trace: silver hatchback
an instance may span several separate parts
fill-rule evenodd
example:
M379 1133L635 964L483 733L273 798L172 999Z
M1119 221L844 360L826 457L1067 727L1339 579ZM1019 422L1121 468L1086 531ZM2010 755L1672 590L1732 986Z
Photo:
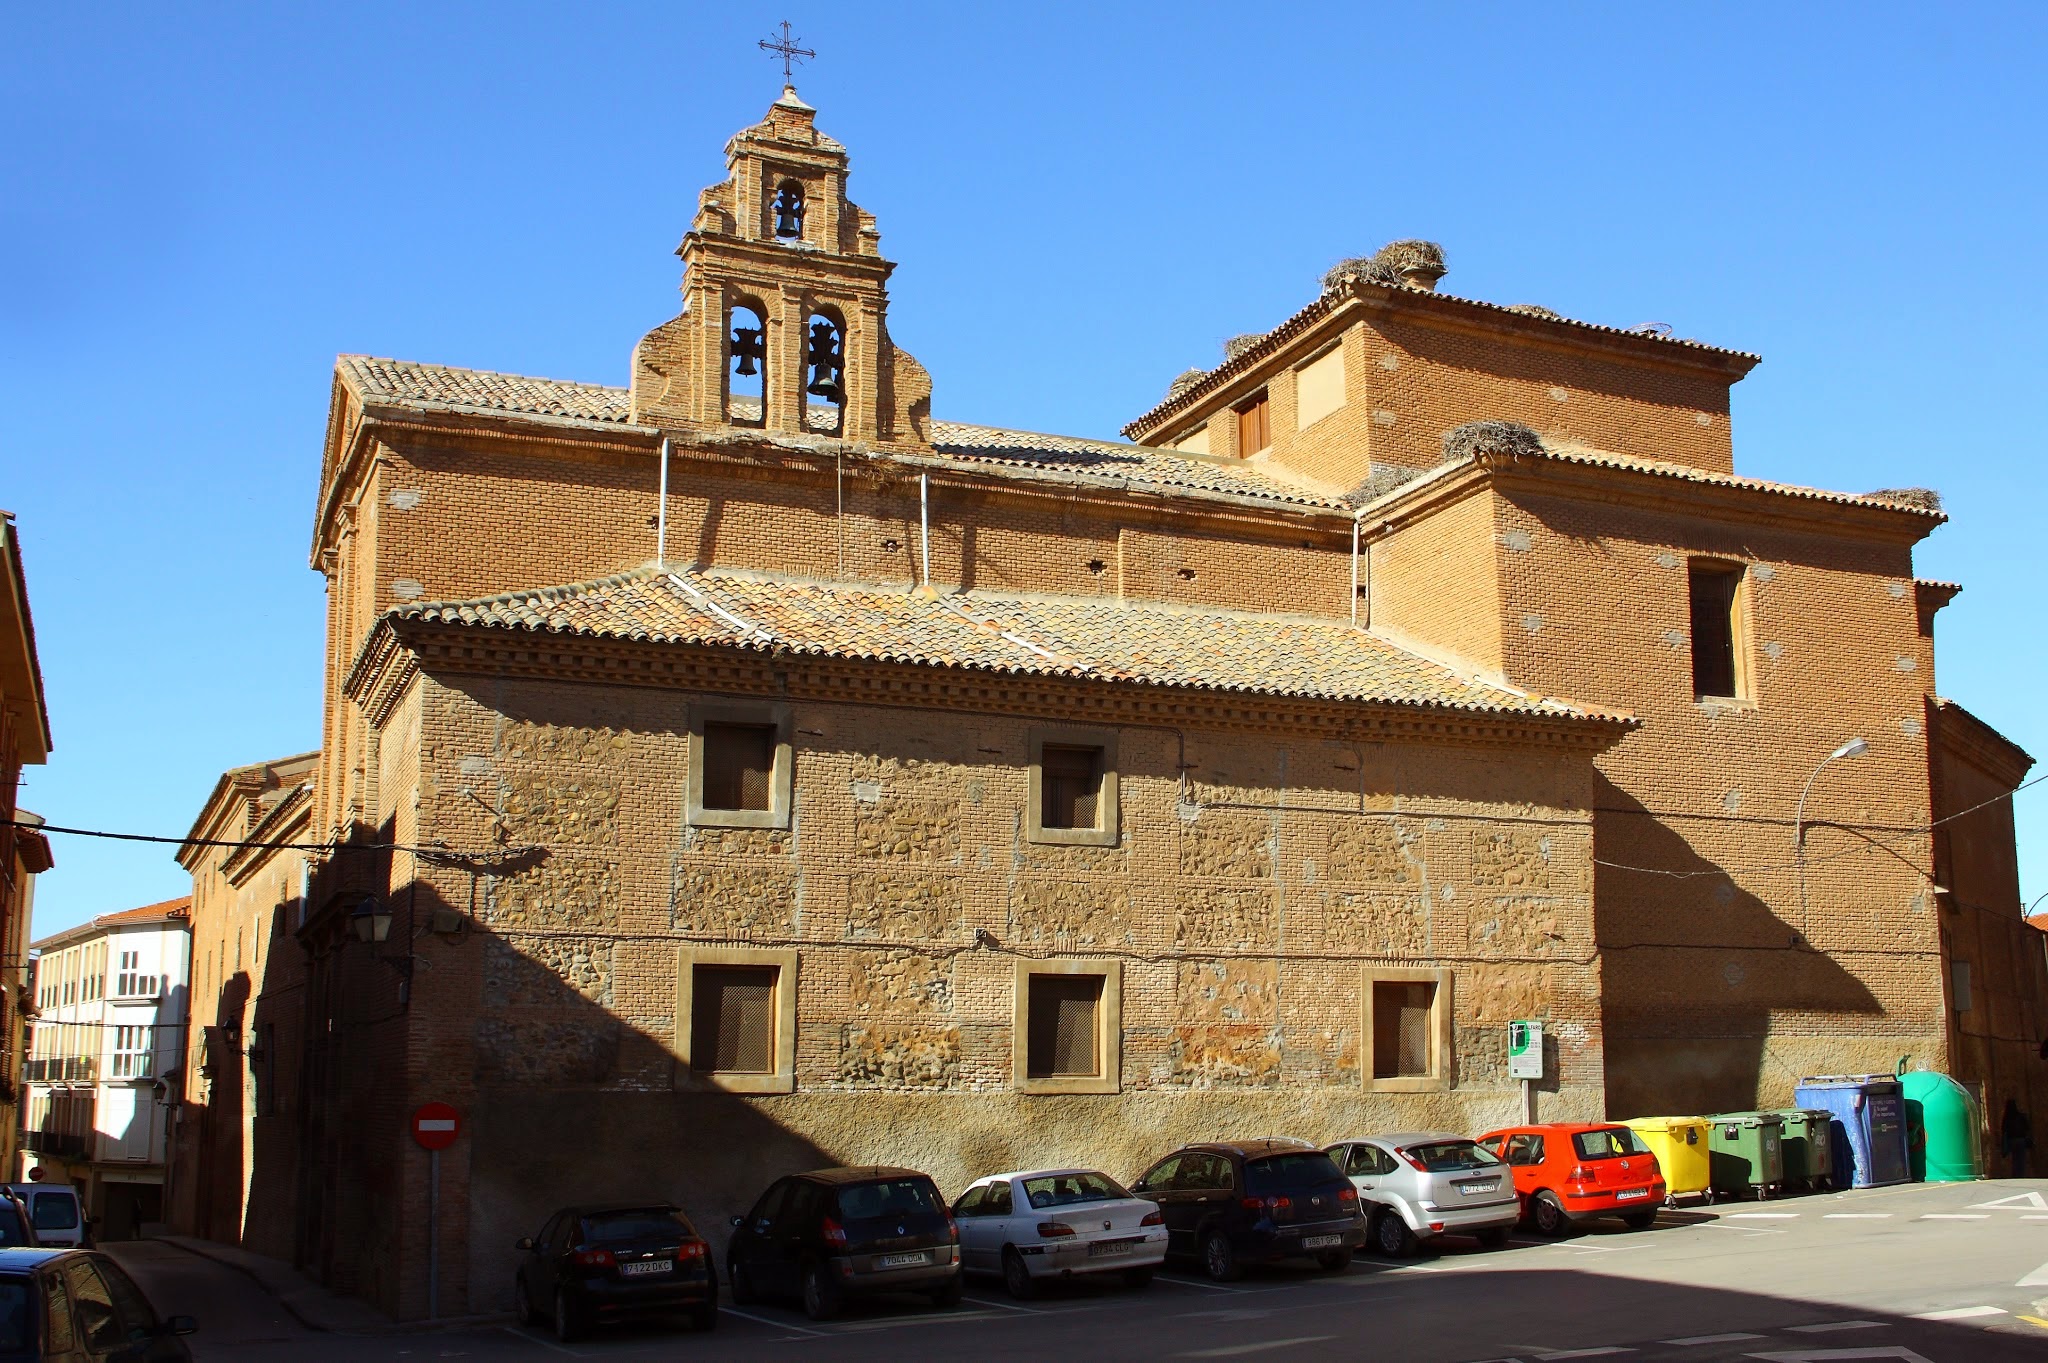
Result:
M1326 1151L1357 1187L1362 1207L1371 1219L1368 1245L1387 1257L1407 1257L1422 1243L1446 1235L1471 1235L1487 1248L1501 1247L1520 1214L1511 1170L1495 1155L1469 1138L1441 1131L1368 1136L1338 1143Z

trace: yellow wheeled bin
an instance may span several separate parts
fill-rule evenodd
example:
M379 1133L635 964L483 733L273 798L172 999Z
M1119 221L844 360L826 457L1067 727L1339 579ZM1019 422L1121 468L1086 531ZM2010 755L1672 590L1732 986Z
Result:
M1680 1198L1698 1198L1710 1204L1713 1200L1709 1146L1710 1121L1704 1117L1644 1117L1627 1120L1624 1124L1636 1132L1657 1158L1665 1179L1668 1205L1675 1205Z

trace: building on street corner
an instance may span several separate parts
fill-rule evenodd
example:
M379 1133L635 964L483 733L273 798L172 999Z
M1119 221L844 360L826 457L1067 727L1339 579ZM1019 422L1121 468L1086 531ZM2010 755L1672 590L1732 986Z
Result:
M1830 492L1737 474L1729 395L1757 355L1450 294L1438 246L1400 241L1307 282L1298 312L1182 375L1114 441L973 425L944 414L933 378L898 341L876 217L848 199L849 155L791 88L727 145L683 237L681 311L640 338L620 387L349 355L336 362L310 557L328 586L325 726L306 775L261 774L250 790L304 790L305 894L282 861L235 888L218 852L191 846L207 1034L193 1043L194 1194L184 1225L247 1238L256 1220L220 1186L276 1189L263 1222L314 1276L407 1319L427 1312L427 1163L406 1122L428 1100L458 1108L465 1134L441 1156L437 1300L445 1314L507 1309L515 1241L565 1202L663 1195L715 1226L780 1173L831 1163L914 1164L951 1191L994 1169L1082 1163L1127 1176L1181 1140L1496 1126L1520 1116L1507 1023L1545 1023L1539 1116L1566 1119L1784 1104L1802 1073L1886 1070L1904 1053L1987 1086L2040 1082L1961 1042L1949 998L1959 884L1989 914L2018 916L2009 824L1936 846L1936 733L1969 756L1966 802L2013 788L2025 758L1936 697L1934 615L1956 588L1915 578L1913 547L1946 518L1925 489ZM252 997L273 997L258 1052L298 1058L273 1139L250 1120ZM222 787L193 835L256 838L271 813ZM272 974L238 982L255 939Z
M12 514L0 510L0 1166L14 1167L19 1130L25 1008L28 997L27 945L32 919L35 876L52 869L54 859L48 837L39 830L43 821L18 804L23 767L44 764L53 746L16 522Z
M163 1222L168 1140L188 1012L189 899L183 898L100 917L32 944L35 1015L26 1065L22 1148L14 1178L75 1184L99 1239L133 1239L145 1225Z

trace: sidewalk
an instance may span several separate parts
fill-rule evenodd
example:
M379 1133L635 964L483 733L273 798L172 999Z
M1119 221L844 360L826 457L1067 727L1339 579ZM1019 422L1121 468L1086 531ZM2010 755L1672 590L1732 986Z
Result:
M401 1328L378 1310L360 1299L342 1296L313 1282L285 1262L205 1239L179 1235L159 1235L153 1239L234 1269L252 1279L275 1299L298 1323L314 1331L338 1333L381 1333Z

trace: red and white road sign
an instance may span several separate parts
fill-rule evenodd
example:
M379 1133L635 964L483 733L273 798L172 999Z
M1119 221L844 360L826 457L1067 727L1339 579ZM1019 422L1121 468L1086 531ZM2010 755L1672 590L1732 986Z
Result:
M445 1103L429 1102L416 1110L411 1121L412 1135L417 1144L428 1150L442 1150L453 1145L461 1133L461 1116L455 1108Z

